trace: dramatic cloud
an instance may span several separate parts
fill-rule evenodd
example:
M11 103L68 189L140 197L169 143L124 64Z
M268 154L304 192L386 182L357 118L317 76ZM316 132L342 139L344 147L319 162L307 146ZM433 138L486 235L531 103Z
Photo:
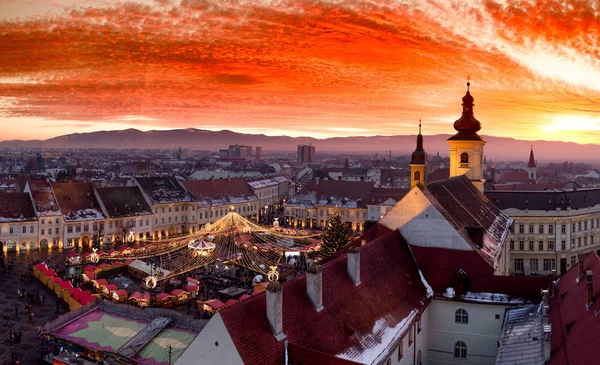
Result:
M600 143L598 134L600 109L595 102L600 92L600 22L597 2L574 0L559 1L478 0L468 1L438 0L417 1L299 0L153 0L122 2L39 0L24 5L17 1L0 0L0 51L0 119L7 126L3 138L35 138L79 131L121 128L223 128L261 133L318 136L392 134L414 133L418 119L423 118L426 133L452 133L451 123L458 118L467 75L471 75L477 115L483 124L482 133L526 139L570 140L585 143Z

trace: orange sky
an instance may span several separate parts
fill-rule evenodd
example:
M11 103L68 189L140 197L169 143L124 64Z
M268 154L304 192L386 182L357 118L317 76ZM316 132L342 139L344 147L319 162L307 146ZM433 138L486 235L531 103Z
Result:
M58 135L97 130L135 128L144 130L174 128L230 129L243 132L318 137L360 135L415 134L418 118L423 118L425 134L453 133L452 124L460 115L467 74L471 75L476 117L484 124L481 133L523 139L565 140L586 143L600 143L600 10L594 1L442 0L405 1L399 0L139 0L135 1L63 0L0 0L0 140L46 138Z

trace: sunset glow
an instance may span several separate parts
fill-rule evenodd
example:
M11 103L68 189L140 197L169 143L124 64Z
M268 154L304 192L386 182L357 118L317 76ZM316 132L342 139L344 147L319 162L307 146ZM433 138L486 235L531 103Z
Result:
M334 136L413 134L419 117L424 120L424 134L452 133L452 123L459 117L466 79L470 74L477 118L483 123L482 134L533 140L565 140L583 143L600 143L600 24L598 4L594 1L488 0L459 1L447 0L319 0L154 0L116 1L34 0L30 1L0 0L0 140L46 138L64 134L99 130L137 128L142 130L180 128L229 129L242 132L324 138Z

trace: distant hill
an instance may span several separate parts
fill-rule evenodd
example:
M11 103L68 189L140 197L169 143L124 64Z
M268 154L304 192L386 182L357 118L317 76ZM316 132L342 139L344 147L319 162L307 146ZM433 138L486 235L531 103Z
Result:
M376 153L388 155L391 149L393 156L410 154L415 148L415 136L401 136L341 137L318 139L307 137L267 136L261 134L246 134L233 132L228 130L214 131L195 129L182 129L151 131L144 132L134 129L125 130L70 134L45 140L16 141L16 140L0 142L0 148L14 148L18 147L35 148L106 148L175 149L180 146L194 150L207 150L216 151L231 144L243 144L263 147L263 151L293 152L298 144L314 144L317 152ZM540 162L577 161L581 162L598 163L599 145L544 141L527 141L491 136L483 136L486 140L485 153L488 159L501 160L514 160L527 161L530 147L533 143L536 157ZM431 157L439 151L441 156L448 156L448 146L445 140L451 135L424 136L425 149Z

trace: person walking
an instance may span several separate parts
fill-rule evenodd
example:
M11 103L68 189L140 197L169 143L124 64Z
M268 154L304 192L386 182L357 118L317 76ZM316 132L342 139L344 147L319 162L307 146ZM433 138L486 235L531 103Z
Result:
M34 314L35 313L31 312L29 314L29 322L32 323L33 323L33 320Z

